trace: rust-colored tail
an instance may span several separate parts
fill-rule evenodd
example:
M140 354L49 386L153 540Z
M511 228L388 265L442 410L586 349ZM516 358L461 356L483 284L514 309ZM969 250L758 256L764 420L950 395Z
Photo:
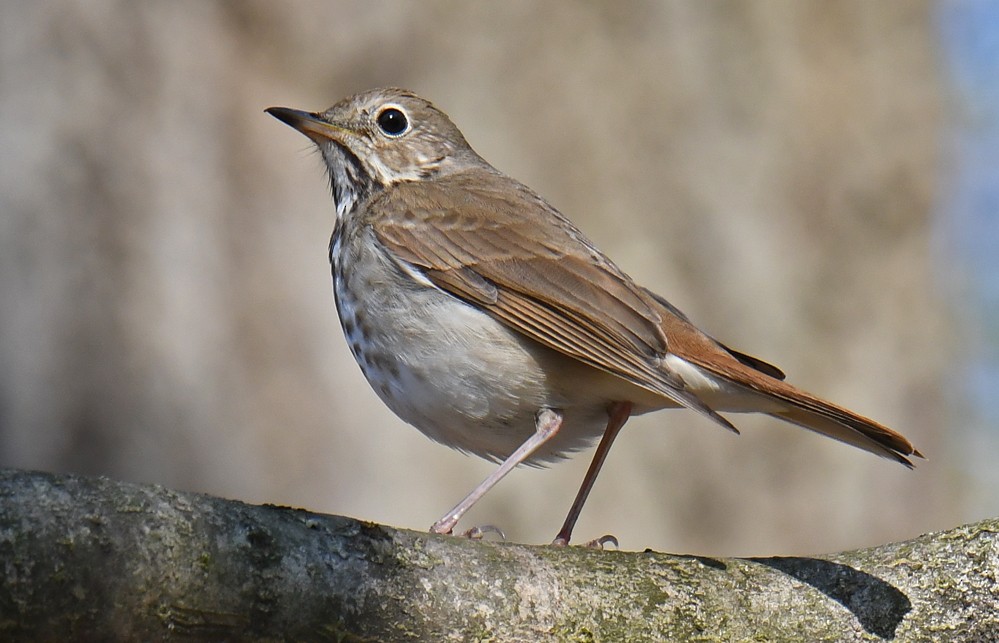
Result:
M773 395L788 404L788 409L769 414L775 417L868 451L885 458L897 461L909 468L913 468L913 464L907 456L924 457L904 436L874 421L853 412L797 390L787 385L783 385L793 391L792 395Z

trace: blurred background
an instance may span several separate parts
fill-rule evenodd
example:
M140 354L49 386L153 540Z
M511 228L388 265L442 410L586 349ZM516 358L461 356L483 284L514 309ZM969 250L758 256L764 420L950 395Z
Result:
M897 540L999 514L999 67L999 5L988 2L867 1L667 2L209 2L64 0L0 5L0 466L94 474L425 529L494 466L435 444L394 417L369 389L342 338L332 299L326 249L334 215L321 162L306 139L262 112L271 105L320 110L349 94L384 84L411 88L443 107L485 158L546 196L638 281L658 291L725 343L780 365L794 383L904 432L929 459L912 471L773 420L734 416L743 436L735 437L687 411L662 412L632 420L616 444L575 532L580 541L613 532L624 547L715 555L813 554ZM590 459L589 451L547 470L515 470L459 526L496 523L516 542L548 542L559 527Z

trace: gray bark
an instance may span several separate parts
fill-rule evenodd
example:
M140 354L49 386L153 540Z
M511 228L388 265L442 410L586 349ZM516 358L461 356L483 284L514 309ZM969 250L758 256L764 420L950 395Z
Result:
M0 560L6 577L0 592L0 638L7 640L146 640L179 639L240 640L674 640L999 640L998 519L863 550L812 557L724 558L534 546L443 537L284 507L247 505L241 502L106 479L9 470L0 471Z

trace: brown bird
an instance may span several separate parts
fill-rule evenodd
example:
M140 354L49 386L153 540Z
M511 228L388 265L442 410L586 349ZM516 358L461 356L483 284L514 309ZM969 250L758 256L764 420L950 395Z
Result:
M560 213L535 192L492 167L474 151L446 114L409 91L386 87L346 98L320 114L278 107L265 110L310 138L319 148L327 166L337 217L329 249L336 303L343 330L362 372L381 399L402 419L443 444L502 463L499 468L430 528L448 534L467 510L517 464L549 462L603 437L555 544L568 544L577 517L616 436L630 416L666 408L687 407L738 433L721 412L761 412L912 467L908 456L922 456L905 437L881 424L791 386L777 367L729 348L701 331L670 302L635 283Z

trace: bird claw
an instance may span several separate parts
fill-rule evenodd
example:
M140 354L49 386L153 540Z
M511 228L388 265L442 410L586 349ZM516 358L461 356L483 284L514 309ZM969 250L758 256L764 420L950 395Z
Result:
M481 526L476 526L469 529L462 534L465 538L476 540L481 540L488 533L493 533L499 536L499 540L506 540L505 532L493 525L483 525Z
M610 534L608 534L598 538L587 542L579 546L587 548L603 550L605 545L612 544L616 550L619 548L619 543L616 537ZM551 544L552 546L559 547L564 547L568 546L568 541L564 538L560 536L555 539Z
M607 534L596 539L589 541L583 545L585 547L603 550L607 544L612 544L615 549L619 549L619 540L613 535Z

